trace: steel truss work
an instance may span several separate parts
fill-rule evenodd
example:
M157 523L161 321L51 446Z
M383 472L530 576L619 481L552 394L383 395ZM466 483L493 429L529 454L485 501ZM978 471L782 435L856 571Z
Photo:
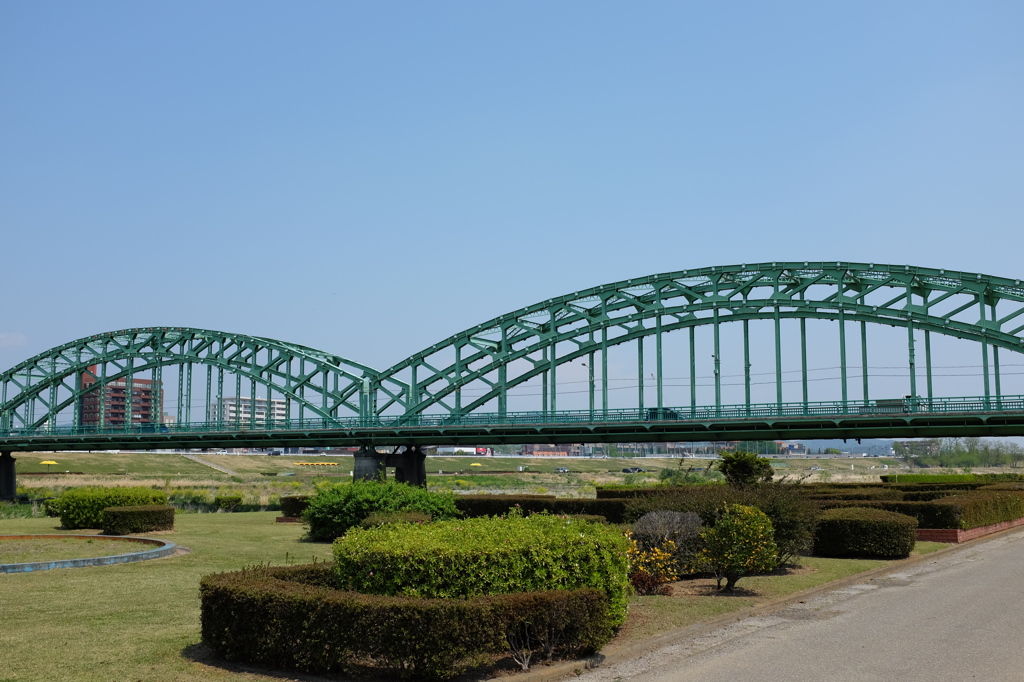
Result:
M1022 413L1018 400L1002 394L1001 359L1024 352L1024 287L1020 281L979 274L882 264L804 262L710 267L632 279L559 297L495 318L415 354L382 372L329 353L269 339L187 328L130 329L80 339L37 355L0 375L0 449L115 447L158 441L165 447L197 447L196 442L227 444L320 442L372 444L448 443L493 437L495 442L565 441L707 439L710 420L771 419L761 431L769 438L804 432L779 426L778 418L821 417L823 403L810 397L806 323L812 319L838 322L839 389L829 402L828 419L871 420L875 428L906 436L907 420L871 396L866 326L881 325L906 329L907 402L898 409L919 421L923 413L943 412L945 433L957 429L950 405L961 405L963 414ZM951 402L934 393L932 334L974 341L982 363L983 395ZM136 380L148 381L168 418L139 424L132 416L111 424L101 399L99 419L83 420L83 398L116 385L131 416ZM765 321L773 326L775 401L752 400L750 322ZM635 399L626 410L610 405L609 353L627 344L635 345ZM744 402L725 405L721 369L724 341L742 333ZM697 329L710 335L714 400L699 405L694 338ZM565 410L565 373L571 362L588 366L588 410ZM801 401L783 400L783 348L800 346ZM689 405L666 403L666 364L689 365ZM528 411L509 409L510 392L526 386L536 387L537 399ZM688 359L666 351L666 337L675 331L690 336ZM247 416L210 411L226 399L252 402ZM851 324L860 334L848 344L860 350L860 377L851 377L847 337ZM1003 419L997 433L1009 436L1022 428ZM271 418L271 402L282 404L283 421ZM799 336L782 334L783 321L799 327ZM507 430L480 431L482 421ZM257 415L257 400L266 400L266 414ZM623 422L617 430L599 426L612 421ZM428 434L417 430L444 427Z
M405 415L436 411L458 415L471 413L494 401L498 415L505 413L510 389L539 377L543 386L541 412L557 412L558 368L585 358L590 369L590 407L594 411L596 394L601 396L601 410L608 410L608 351L615 346L653 336L655 344L654 377L656 407L664 408L663 336L672 331L697 329L710 326L713 337L715 406L722 406L721 363L721 328L739 321L744 336L745 402L751 404L749 320L774 321L776 403L783 405L781 321L799 319L803 402L809 402L806 321L812 319L838 321L842 402L849 402L850 385L847 374L847 323L860 323L863 366L867 365L866 325L879 324L906 328L910 396L918 396L918 357L924 355L925 395L933 398L931 334L950 336L977 342L982 360L985 401L1000 394L999 350L1024 352L1024 287L1019 281L972 273L880 264L803 262L712 267L650 276L598 287L557 298L490 320L410 357L379 375L389 383L375 385L375 395L384 409L396 404ZM644 344L637 343L637 406L644 409ZM690 405L697 405L694 345L690 343ZM864 399L870 394L867 371L862 377ZM471 386L481 389L468 401L462 393ZM600 391L592 376L600 365ZM400 394L389 387L397 384L408 388ZM923 348L918 346L917 332L923 332Z

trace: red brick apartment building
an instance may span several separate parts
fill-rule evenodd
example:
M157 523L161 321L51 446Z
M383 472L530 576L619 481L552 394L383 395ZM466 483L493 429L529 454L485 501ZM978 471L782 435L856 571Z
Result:
M127 394L128 388L126 379L121 379L107 383L104 389L97 388L88 392L89 387L97 383L97 366L90 366L81 376L82 388L87 391L80 400L80 425L99 425L101 421L101 406L103 415L103 423L108 426L125 425L126 415L130 413L130 424L159 423L162 415L163 397L162 387L154 386L154 381L136 378L132 380L130 402Z

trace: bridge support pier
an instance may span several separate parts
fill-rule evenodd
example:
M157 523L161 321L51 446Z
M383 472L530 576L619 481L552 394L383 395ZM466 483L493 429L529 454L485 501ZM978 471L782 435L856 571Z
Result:
M374 449L364 446L357 451L354 456L355 463L353 475L354 480L383 480L386 476L386 466L385 461L386 455L377 453Z
M10 451L2 451L0 454L0 500L14 500L16 496L16 475L15 460Z
M403 452L388 455L386 459L386 465L396 467L395 480L419 487L426 487L425 455L419 447L421 446L407 446Z

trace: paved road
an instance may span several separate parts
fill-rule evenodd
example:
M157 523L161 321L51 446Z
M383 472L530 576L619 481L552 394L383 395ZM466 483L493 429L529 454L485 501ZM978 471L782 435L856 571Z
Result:
M763 617L751 618L634 660L599 668L578 678L590 682L768 682L798 680L809 682L926 682L962 680L1024 681L1024 529L935 558L870 582L835 591Z

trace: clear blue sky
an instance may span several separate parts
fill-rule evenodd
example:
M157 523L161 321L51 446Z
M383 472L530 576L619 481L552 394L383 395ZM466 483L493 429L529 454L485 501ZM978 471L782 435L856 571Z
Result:
M657 272L719 264L780 260L843 260L904 263L1024 277L1024 4L1017 2L376 2L44 2L4 0L0 4L0 283L5 296L0 319L0 369L75 337L132 326L183 325L269 336L322 348L380 368L464 328L520 306L593 285Z

